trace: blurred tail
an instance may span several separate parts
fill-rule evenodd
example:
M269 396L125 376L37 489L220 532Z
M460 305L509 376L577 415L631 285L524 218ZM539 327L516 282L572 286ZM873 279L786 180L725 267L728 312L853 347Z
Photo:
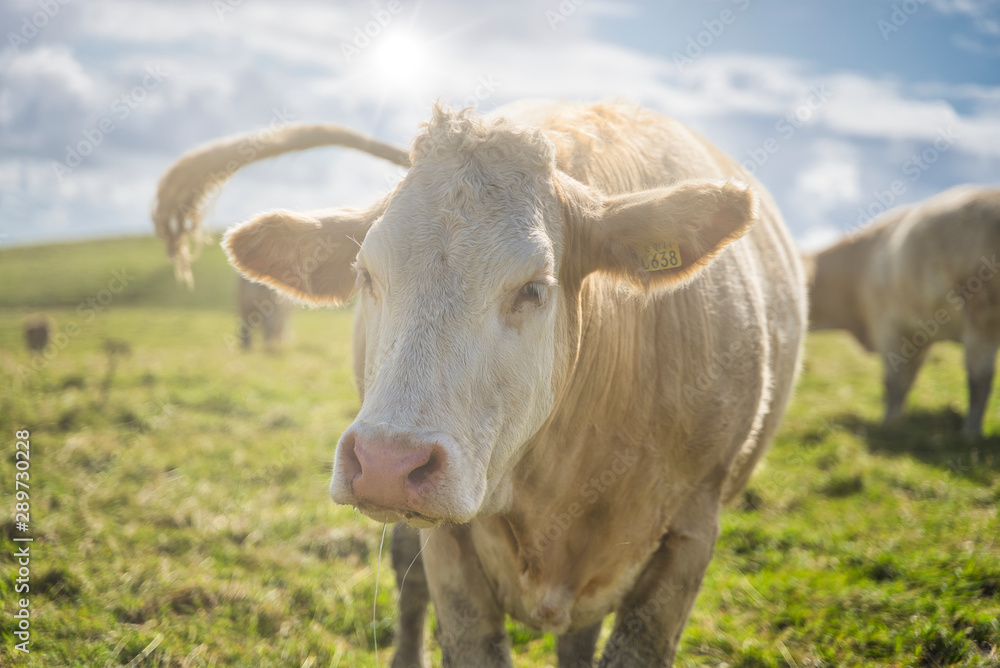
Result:
M156 202L152 214L156 234L165 241L168 255L174 263L178 279L183 279L189 286L193 284L190 265L195 252L204 239L201 228L202 208L209 197L220 189L236 171L253 162L290 152L322 146L345 146L377 156L404 167L410 167L409 155L406 151L341 126L326 124L295 124L220 139L200 146L186 153L173 164L159 181Z

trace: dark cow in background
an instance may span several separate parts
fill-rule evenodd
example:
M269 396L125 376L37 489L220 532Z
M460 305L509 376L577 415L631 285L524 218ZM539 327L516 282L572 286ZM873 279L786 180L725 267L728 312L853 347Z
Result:
M581 105L535 102L508 106L486 116L437 109L407 155L389 152L386 157L411 168L398 187L367 208L264 213L227 234L224 246L240 271L310 304L342 304L359 292L354 344L362 408L337 445L331 490L334 501L353 505L381 523L401 520L419 528L426 587L404 602L396 666L419 664L424 590L435 604L444 661L447 666L511 666L505 616L558 635L560 666L590 665L603 618L618 615L600 665L622 667L670 665L714 548L722 505L740 492L778 428L797 373L807 316L804 273L799 258L771 196L741 166L679 122L625 104ZM238 155L236 137L191 153L164 179L193 188L163 193L158 207L167 219L180 217L214 167ZM399 569L416 558L416 542L393 559ZM290 128L273 141L295 151ZM348 143L319 132L316 144Z
M41 313L28 316L25 320L23 326L23 331L26 345L29 350L36 353L42 352L46 347L50 340L53 327L53 323L50 317Z
M242 276L238 276L237 297L240 319L238 325L238 333L242 348L246 350L251 349L253 329L260 328L266 347L271 348L285 341L287 325L294 307L290 300L266 285L248 280Z
M982 423L994 376L995 359L1000 340L1000 280L996 280L1000 250L1000 189L961 185L918 204L896 208L882 215L872 226L805 260L810 278L810 320L812 329L840 328L850 331L865 349L879 353L883 360L885 393L885 421L891 421L902 413L904 400L933 342L947 340L963 344L969 391L969 409L964 429L968 435L981 435Z

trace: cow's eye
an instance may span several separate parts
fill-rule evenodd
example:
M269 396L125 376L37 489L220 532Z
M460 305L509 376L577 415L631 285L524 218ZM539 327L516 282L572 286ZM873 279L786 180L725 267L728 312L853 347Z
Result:
M358 269L358 278L359 286L367 292L371 292L373 287L372 278L368 270L362 267Z
M514 303L513 310L516 312L521 310L526 306L537 306L541 304L545 295L546 287L541 283L535 281L531 281L523 285L520 289Z

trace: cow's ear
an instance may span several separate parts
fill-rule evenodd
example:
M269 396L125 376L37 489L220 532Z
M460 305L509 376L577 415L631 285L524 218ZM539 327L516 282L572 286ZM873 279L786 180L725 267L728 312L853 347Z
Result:
M578 250L587 256L584 266L590 271L599 271L626 281L641 289L678 287L693 277L723 249L745 233L757 218L756 197L748 186L732 181L685 180L671 186L622 195L601 198L585 207L577 223Z
M367 209L339 209L306 214L281 210L261 214L226 233L223 244L230 261L239 271L252 280L264 283L307 304L316 305L340 305L346 303L353 293L356 281L353 265L361 244L374 221L385 211L385 200Z

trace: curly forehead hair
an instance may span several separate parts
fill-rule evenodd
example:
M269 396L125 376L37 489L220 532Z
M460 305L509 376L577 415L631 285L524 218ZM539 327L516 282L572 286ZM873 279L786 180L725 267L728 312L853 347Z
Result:
M436 103L431 120L421 125L422 133L414 140L411 156L412 163L431 158L442 159L458 155L481 159L485 162L514 162L535 170L548 171L553 168L555 161L555 148L538 128L518 126L506 119L474 115L471 108L454 111Z

